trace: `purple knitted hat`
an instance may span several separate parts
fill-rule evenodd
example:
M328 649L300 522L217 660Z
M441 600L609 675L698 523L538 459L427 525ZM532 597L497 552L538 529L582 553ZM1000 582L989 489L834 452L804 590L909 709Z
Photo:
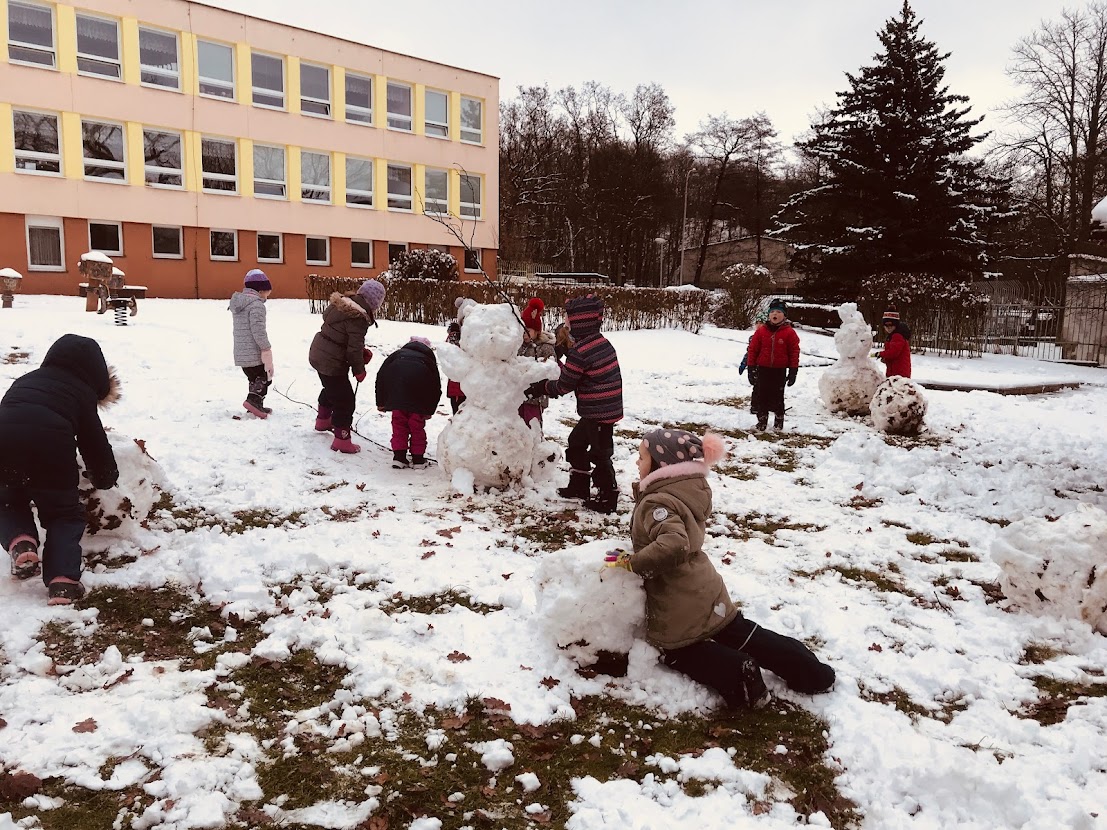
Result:
M357 291L357 294L365 298L373 312L377 312L383 303L386 292L385 286L377 280L365 280Z
M266 274L261 269L252 269L246 273L244 280L244 287L252 289L256 291L271 290L272 285Z

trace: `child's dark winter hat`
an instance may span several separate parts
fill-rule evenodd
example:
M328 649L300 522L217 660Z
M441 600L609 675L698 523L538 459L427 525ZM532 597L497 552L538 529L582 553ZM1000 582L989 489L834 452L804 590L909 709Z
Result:
M261 269L252 269L246 273L244 280L244 286L256 291L271 290L272 285L266 274Z
M769 311L779 310L783 313L787 313L787 305L784 299L777 298L771 301L768 307Z
M529 300L521 315L522 322L527 329L535 331L541 332L543 327L542 322L542 317L545 308L543 300L536 297Z
M690 461L696 461L713 464L722 458L725 453L725 447L721 438L713 433L707 433L701 438L685 430L658 428L646 433L643 438L647 451L658 468Z
M893 307L891 307L883 313L882 322L899 322L900 318L899 312Z
M358 289L357 294L365 298L370 308L373 312L377 312L384 301L386 290L384 285L376 280L366 280Z

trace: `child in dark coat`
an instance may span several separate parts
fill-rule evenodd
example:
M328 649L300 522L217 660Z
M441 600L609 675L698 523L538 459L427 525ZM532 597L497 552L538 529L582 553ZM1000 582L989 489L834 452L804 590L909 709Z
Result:
M248 380L248 395L243 404L244 408L256 417L266 419L272 410L264 405L264 399L274 374L272 348L267 335L265 303L272 291L272 286L266 274L259 269L252 269L245 275L243 291L233 293L229 305L233 321L233 346L235 365L242 369Z
M76 452L80 451L91 483L97 490L114 488L120 474L96 407L109 405L119 398L119 383L95 340L66 333L49 348L41 367L16 379L0 401L0 542L11 556L13 576L24 580L41 573L48 590L50 605L69 604L83 596L81 539L86 526L86 510L79 497ZM46 536L40 563L38 530L30 507L33 502Z
M333 293L324 314L321 328L313 340L309 352L309 363L319 376L322 386L319 396L315 430L322 432L333 430L332 450L347 453L357 453L361 448L350 439L356 394L348 378L351 371L359 383L365 379L367 365L373 354L365 347L365 338L370 324L376 325L375 315L383 303L386 289L378 280L366 280L354 294Z
M757 707L768 699L760 668L766 668L781 677L793 691L809 694L827 691L835 682L835 672L799 641L772 631L745 618L733 603L719 573L703 551L707 519L712 511L712 492L706 478L710 466L725 457L722 438L710 433L701 438L683 430L659 428L646 433L639 447L639 482L634 485L635 506L631 521L632 554L617 550L606 555L605 566L623 568L643 578L646 595L647 640L662 651L666 665L717 691L731 708Z
M382 364L376 375L376 394L377 406L380 411L392 411L392 431L393 469L409 468L422 469L428 465L425 456L427 445L426 420L434 414L441 397L441 382L435 355L428 339L414 335L408 343L388 356ZM411 461L407 460L410 445Z
M527 399L544 396L556 397L575 391L580 419L569 435L565 457L571 466L569 486L557 489L562 498L583 499L585 508L609 514L616 509L618 492L612 459L614 426L623 416L621 371L614 347L600 332L603 315L603 301L593 295L568 299L565 306L573 344L566 354L560 377L556 380L535 382L525 392ZM591 498L590 482L596 485L599 493L595 499Z

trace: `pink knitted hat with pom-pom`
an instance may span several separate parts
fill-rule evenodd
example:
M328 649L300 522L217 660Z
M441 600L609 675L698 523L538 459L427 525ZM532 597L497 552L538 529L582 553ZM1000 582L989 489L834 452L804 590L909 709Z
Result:
M703 462L712 466L725 456L725 446L720 435L708 432L701 438L685 430L658 428L646 433L643 439L648 452L658 468L690 461Z

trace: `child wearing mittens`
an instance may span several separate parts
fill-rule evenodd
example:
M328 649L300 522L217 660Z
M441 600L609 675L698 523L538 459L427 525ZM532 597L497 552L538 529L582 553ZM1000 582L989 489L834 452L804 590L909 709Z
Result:
M810 694L827 691L834 684L835 672L799 641L766 629L745 618L732 602L722 578L702 549L712 504L712 492L706 478L710 466L725 457L722 438L709 432L702 439L684 430L659 428L646 433L640 445L638 466L641 480L633 486L635 506L631 522L632 555L620 550L608 554L604 565L623 568L643 578L646 595L647 640L662 651L666 665L717 691L731 708L753 708L766 702L768 694L760 672L763 667L780 676L793 691Z

